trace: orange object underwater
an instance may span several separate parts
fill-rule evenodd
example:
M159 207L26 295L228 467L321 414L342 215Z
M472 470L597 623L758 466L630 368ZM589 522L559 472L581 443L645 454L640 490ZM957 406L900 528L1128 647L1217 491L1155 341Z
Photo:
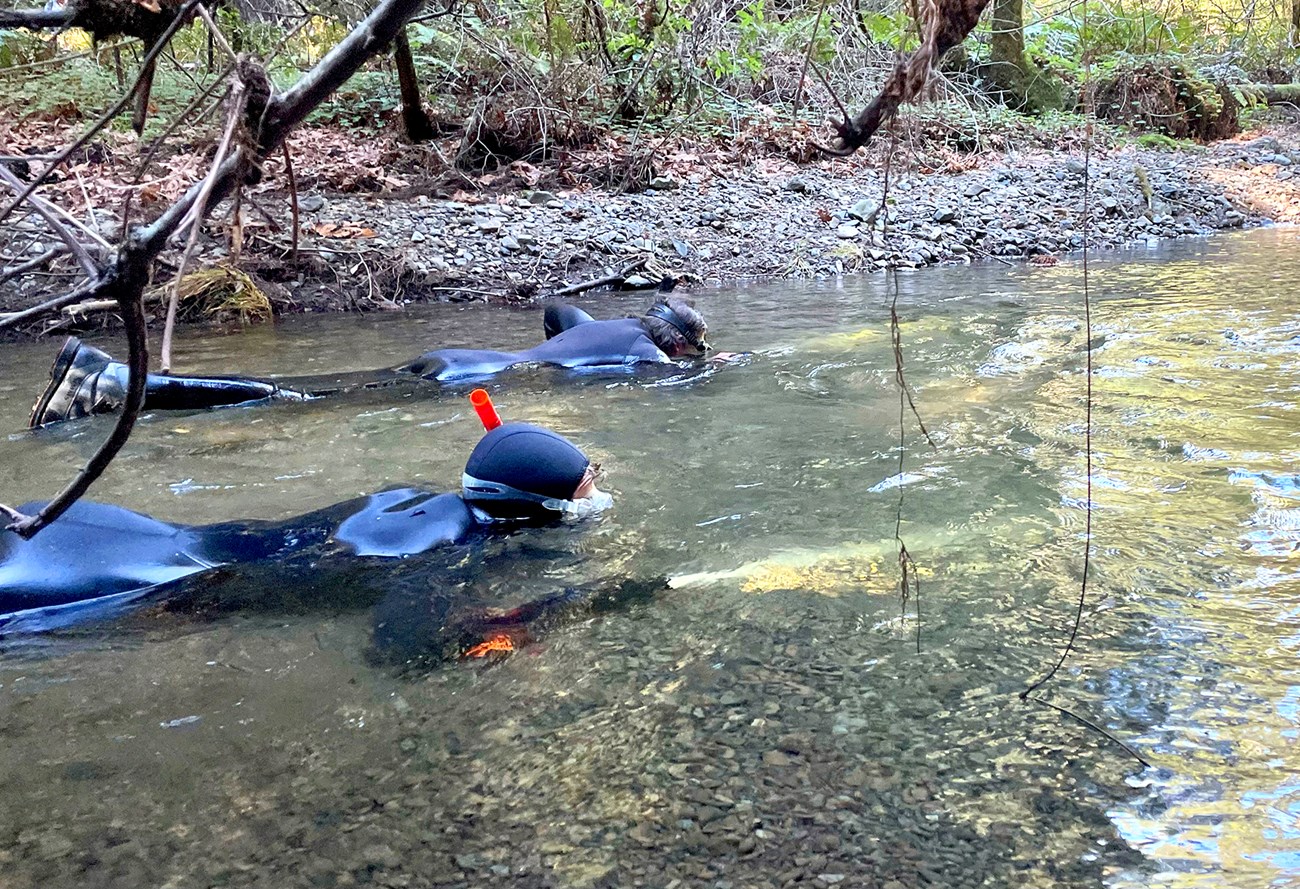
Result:
M478 387L469 394L470 401L486 431L490 431L502 425L502 422L486 390Z
M490 638L470 648L464 652L463 657L468 658L480 658L496 652L511 652L515 650L515 645L508 635L502 634Z

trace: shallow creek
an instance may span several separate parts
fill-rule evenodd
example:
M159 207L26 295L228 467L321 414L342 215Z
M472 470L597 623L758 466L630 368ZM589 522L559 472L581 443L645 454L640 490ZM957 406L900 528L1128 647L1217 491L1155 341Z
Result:
M697 293L716 347L752 353L740 363L704 373L639 377L521 370L490 384L502 415L558 428L602 463L616 507L600 519L490 547L472 596L499 606L614 577L671 577L655 600L554 626L512 657L402 672L370 658L373 596L338 594L327 608L195 618L153 615L0 648L0 886L432 886L868 887L969 886L1255 887L1300 883L1300 462L1300 231L1278 228L1093 258L1093 560L1079 648L1043 694L1110 730L1152 762L1145 769L1111 742L1017 693L1054 661L1073 620L1084 546L1084 337L1080 264L940 268L899 275L897 300L907 378L934 448L908 412L900 473L900 410L885 276ZM405 385L303 403L146 417L93 496L179 523L284 518L394 484L452 489L481 430L459 388ZM540 339L540 310L438 305L362 317L311 317L179 342L178 365L195 373L332 374L390 365L437 346L523 347ZM21 431L57 344L5 344L0 357L0 489L5 503L51 495L108 432L107 417L34 434ZM420 559L362 570L358 587L438 588L441 572ZM917 564L922 608L899 609L895 529L901 498L901 535ZM646 298L619 294L580 301L597 318L637 311Z

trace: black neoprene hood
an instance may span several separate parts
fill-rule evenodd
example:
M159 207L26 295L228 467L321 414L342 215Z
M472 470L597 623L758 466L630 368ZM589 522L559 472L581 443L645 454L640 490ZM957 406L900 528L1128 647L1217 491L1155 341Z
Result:
M507 487L541 501L547 499L565 501L570 500L581 482L589 461L582 451L558 433L531 424L511 423L499 427L487 433L474 448L465 467L465 475L475 480ZM463 494L468 501L497 501L509 498L487 490L476 491L476 486L467 485Z

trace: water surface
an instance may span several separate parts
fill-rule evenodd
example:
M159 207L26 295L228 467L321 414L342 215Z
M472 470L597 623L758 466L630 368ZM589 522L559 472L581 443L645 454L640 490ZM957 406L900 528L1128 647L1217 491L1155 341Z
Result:
M491 548L471 597L503 605L616 576L675 578L657 601L558 626L508 660L402 673L371 661L372 595L301 613L251 611L204 620L155 615L9 649L0 656L0 865L10 885L262 885L783 886L795 880L825 886L1271 886L1300 882L1297 646L1300 642L1299 324L1292 303L1300 281L1296 231L1278 229L1103 256L1094 262L1094 558L1080 649L1045 693L1107 728L1152 761L1146 770L1100 736L1015 694L1052 662L1072 622L1082 563L1085 346L1078 261L1044 269L994 264L905 273L896 280L906 375L934 448L906 410L900 415L885 277L699 293L716 345L753 356L709 374L654 378L519 371L491 384L503 416L557 427L603 464L617 507L598 521ZM453 488L480 430L460 390L413 384L303 404L148 416L93 496L178 522L284 518L393 484ZM435 346L521 348L540 338L539 310L442 305L362 317L303 318L178 344L178 367L198 373L334 374L394 364ZM0 493L8 503L51 495L107 433L106 417L35 434L20 432L55 348L44 343L5 345L0 358ZM420 558L358 578L359 588L438 589L447 577ZM920 654L914 607L900 611L896 542L900 491L902 535L921 579ZM597 318L636 311L643 296L583 299Z

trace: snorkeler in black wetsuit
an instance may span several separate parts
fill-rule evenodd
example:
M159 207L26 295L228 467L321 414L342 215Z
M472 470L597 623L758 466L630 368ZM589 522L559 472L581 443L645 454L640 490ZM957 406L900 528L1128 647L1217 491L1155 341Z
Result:
M112 505L79 501L61 518L30 540L0 530L0 635L45 631L115 616L146 603L162 603L182 611L196 599L222 598L223 573L236 576L231 598L258 596L290 598L301 586L303 599L328 585L330 568L357 568L365 558L391 560L442 549L459 561L466 553L462 546L483 545L490 536L597 512L613 501L596 487L594 470L583 452L561 435L540 427L517 423L497 427L482 438L467 461L460 495L405 488L374 494L281 522L239 522L200 526L174 525ZM407 650L414 644L441 657L461 653L497 625L531 621L554 607L572 604L573 592L538 600L508 613L465 612L457 622L455 591L429 591L423 582L424 602L413 606L409 592L378 608L376 639ZM270 582L259 586L240 579L238 569L254 575L263 568L272 572ZM202 576L198 594L176 589L183 578ZM205 603L220 611L234 606L218 601ZM398 568L388 562L386 577Z
M673 297L658 300L640 318L597 321L573 306L549 307L544 322L547 338L542 344L519 352L455 349L432 350L397 368L366 374L370 386L388 380L416 377L442 382L484 378L520 364L546 364L569 368L621 367L669 362L677 358L704 355L708 349L706 322L689 302ZM65 343L51 370L50 383L35 405L28 425L33 428L92 414L116 411L124 403L128 373L125 365L72 337ZM225 406L273 399L302 400L348 388L336 378L278 382L244 377L187 377L150 374L146 380L146 410L190 409Z

